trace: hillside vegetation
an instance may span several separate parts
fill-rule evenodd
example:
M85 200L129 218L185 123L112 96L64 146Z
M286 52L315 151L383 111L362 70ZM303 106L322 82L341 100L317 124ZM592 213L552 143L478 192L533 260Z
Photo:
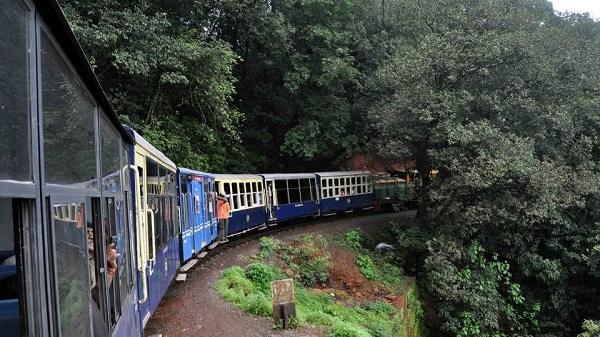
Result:
M222 278L215 287L221 296L251 314L272 317L271 281L291 278L295 284L295 301L296 315L292 320L292 327L307 325L317 325L322 329L323 335L334 337L387 336L424 336L424 315L414 280L403 275L399 269L390 263L394 255L364 249L361 242L366 239L357 231L346 233L346 238L306 235L289 242L283 242L267 237L261 238L261 252L253 257L257 261L244 267L232 267L222 272Z

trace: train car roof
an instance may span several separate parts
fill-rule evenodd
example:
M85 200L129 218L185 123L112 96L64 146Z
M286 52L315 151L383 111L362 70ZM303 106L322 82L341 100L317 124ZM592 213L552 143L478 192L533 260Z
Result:
M263 178L259 175L249 174L214 174L215 179L261 179Z
M214 174L208 173L203 172L190 169L186 168L179 167L179 171L182 173L187 174L191 174L203 176L210 177L214 177Z
M316 178L315 174L313 173L274 173L270 174L259 174L266 179L280 179L299 178L297 179L306 178Z
M129 126L125 126L125 130L129 133L134 143L141 146L147 150L166 163L174 167L178 166L159 150L157 149Z
M339 176L359 175L368 175L372 174L368 171L337 171L333 172L320 172L314 173L317 175L322 177Z
M57 0L33 0L36 12L42 17L44 22L64 52L66 56L72 64L80 77L93 95L98 104L112 123L119 131L126 141L133 142L130 136L125 130L118 117L117 113L106 95L97 78L85 54L74 33L68 23Z

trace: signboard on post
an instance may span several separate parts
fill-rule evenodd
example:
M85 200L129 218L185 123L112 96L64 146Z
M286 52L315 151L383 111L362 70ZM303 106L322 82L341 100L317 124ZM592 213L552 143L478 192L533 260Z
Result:
M273 315L275 320L283 319L283 328L288 329L289 317L296 317L295 302L295 295L293 279L284 279L284 280L271 281L272 300L273 306Z

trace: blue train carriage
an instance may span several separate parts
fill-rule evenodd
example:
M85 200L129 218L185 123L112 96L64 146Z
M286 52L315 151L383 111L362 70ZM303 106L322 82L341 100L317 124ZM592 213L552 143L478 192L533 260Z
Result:
M0 115L0 173L0 325L3 336L91 336L103 333L115 336L142 336L141 323L136 311L137 291L134 275L135 261L129 239L133 231L127 215L130 189L126 172L128 146L132 140L121 125L55 0L6 0L0 7L0 20L4 34L0 34L0 100L2 107ZM113 266L107 263L107 252L112 252L112 241L120 255Z
M181 233L180 238L182 262L187 260L200 253L201 250L212 242L217 239L216 196L214 190L214 175L184 168L179 168L179 187L180 203Z
M131 181L134 188L133 199L133 208L137 253L139 310L143 328L156 309L160 301L174 277L180 265L179 214L177 207L177 180L176 176L177 168L173 162L127 125L126 129L135 142L129 149L129 167L131 171Z
M264 180L268 223L275 223L295 218L310 216L317 216L319 213L319 196L317 188L317 179L315 174L305 173L298 173L296 174L265 174L261 175Z
M139 318L135 311L136 292L132 271L131 248L129 244L130 227L127 216L128 185L126 171L127 144L132 141L122 127L95 78L56 2L52 1L9 1L0 8L0 18L9 34L0 37L0 74L7 84L0 89L0 100L6 104L0 117L0 155L5 159L0 165L0 247L4 268L16 273L2 273L1 288L0 320L4 336L22 335L43 336L75 335L88 336L94 333L93 326L110 331L115 337L141 334ZM120 257L112 268L107 268L106 253L110 241L115 242ZM40 82L40 89L29 84Z
M337 172L324 172L316 173L317 179L317 183L320 195L320 210L322 214L335 213L341 211L351 211L355 209L364 209L371 208L373 203L373 185L371 173L367 171L341 171Z
M260 175L240 174L215 174L215 191L219 194L226 194L231 209L227 236L231 236L241 234L256 228L266 225L266 202L264 192L263 179Z

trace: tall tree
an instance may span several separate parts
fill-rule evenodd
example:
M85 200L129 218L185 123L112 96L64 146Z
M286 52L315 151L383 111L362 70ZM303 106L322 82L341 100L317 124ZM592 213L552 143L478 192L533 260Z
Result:
M598 191L597 151L599 143L595 136L597 109L597 67L592 64L597 51L593 23L581 18L568 20L555 18L547 1L432 1L406 2L403 10L406 26L402 31L403 44L377 74L375 87L382 97L370 114L378 129L381 148L396 158L415 159L421 173L437 168L441 174L430 185L426 174L424 182L427 186L420 212L420 228L399 233L400 244L415 248L427 262L424 266L430 289L440 300L445 330L455 334L478 331L480 335L516 333L510 327L529 334L546 333L570 335L581 326L581 321L573 321L572 317L584 318L598 309L585 287L598 282L581 256L592 247L591 237L598 232L597 219L591 210ZM499 262L508 264L512 273L511 283L519 287L496 287L493 278L482 283L496 298L489 298L477 293L477 288L464 287L463 292L442 292L440 285L457 282L474 261L444 258L449 247L455 247L454 252L468 256L469 249L480 243L489 261L495 253ZM515 288L524 296L520 306L510 302ZM483 310L476 301L493 301L497 306ZM457 296L472 296L473 304L457 302ZM538 305L542 314L532 319ZM408 241L418 238L421 246Z
M166 13L163 7L164 3L157 0L129 1L102 0L98 1L74 1L64 0L62 4L65 12L92 64L99 79L125 123L130 124L171 157L177 164L215 172L238 165L234 159L227 156L229 148L236 148L239 137L238 130L241 114L229 105L234 92L232 70L237 58L226 44L209 36L205 27L193 26L171 13ZM191 5L182 1L182 5Z

